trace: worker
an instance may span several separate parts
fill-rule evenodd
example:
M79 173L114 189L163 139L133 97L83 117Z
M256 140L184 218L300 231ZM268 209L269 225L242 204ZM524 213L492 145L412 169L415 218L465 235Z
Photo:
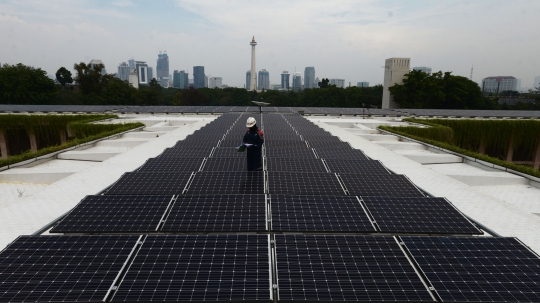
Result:
M255 118L249 117L246 122L246 126L248 129L243 139L243 144L253 144L247 147L247 171L262 171L262 146L264 142L264 133L257 127Z

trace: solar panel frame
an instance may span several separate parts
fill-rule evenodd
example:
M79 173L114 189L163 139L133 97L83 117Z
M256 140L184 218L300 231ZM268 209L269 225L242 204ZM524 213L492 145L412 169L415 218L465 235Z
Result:
M113 298L111 302L155 302L159 301L170 302L205 302L209 301L252 302L258 301L267 302L272 301L269 236L264 235L148 235Z
M265 194L266 189L265 186L265 178L263 172L251 172L246 171L240 172L213 172L203 171L195 174L185 193L189 195L226 194L252 194L250 195Z
M271 209L271 230L274 232L307 232L346 233L378 232L374 226L357 197L343 196L318 196L296 195L270 195L269 198Z
M454 237L400 236L401 240L410 254L443 302L540 302L540 280L538 276L540 269L540 258L515 238L495 237Z
M285 302L342 302L346 301L355 302L434 302L435 300L418 274L410 263L394 238L389 236L327 235L305 235L275 234L275 244L278 287L278 301Z
M283 172L269 171L267 173L268 177L267 181L269 194L298 195L320 195L343 196L346 194L336 175L332 173L315 173L301 172L297 173L289 172Z
M386 197L360 197L374 219L381 232L394 233L408 233L412 234L416 233L427 234L466 234L470 235L475 234L481 235L484 233L475 226L447 200L443 198L434 198L430 197L418 198Z
M168 148L163 151L159 156L159 158L166 158L164 157L173 158L190 158L207 157L211 155L214 149L213 147L203 147L201 148Z
M243 152L238 152L237 148L220 147L216 147L213 151L209 158L238 158L245 158L247 153Z
M391 174L385 175L353 174L339 173L339 176L347 192L351 195L366 197L371 196L378 197L425 197L425 195L404 175Z
M264 232L268 230L267 221L266 195L182 195L177 197L166 219L161 231L166 232Z
M140 236L113 235L105 236L54 236L20 236L0 253L0 301L5 302L100 302L104 301L133 250Z
M191 172L127 172L114 184L106 191L105 195L172 195L181 194L184 190L193 173Z
M360 150L351 148L352 149L346 148L333 149L331 148L314 148L315 152L319 158L328 159L353 159L362 160L362 159L366 160L370 159Z
M201 171L214 172L236 172L247 171L247 161L242 157L237 157L233 158L208 158L205 162L204 166Z
M157 231L163 217L170 204L171 204L174 196L135 196L131 195L113 196L98 195L94 196L87 196L76 206L54 227L48 233L114 233L153 232Z
M393 174L378 160L367 160L363 159L359 160L355 159L323 159L330 172L339 173L346 173L369 174Z
M316 155L314 154L312 149L308 148L279 148L265 147L265 156L269 158L291 158L312 159L316 159Z

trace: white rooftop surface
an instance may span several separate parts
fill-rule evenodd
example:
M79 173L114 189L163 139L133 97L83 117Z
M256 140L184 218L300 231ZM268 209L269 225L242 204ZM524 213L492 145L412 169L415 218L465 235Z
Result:
M348 142L355 148L363 150L366 155L373 159L379 160L393 172L406 175L419 187L436 197L445 197L464 213L478 222L502 236L516 237L540 254L540 190L538 183L530 181L522 177L505 172L495 171L463 163L449 163L446 158L436 163L436 159L445 154L430 154L429 150L423 145L400 141L387 145L392 139L383 141L366 139L358 130L370 128L389 122L393 125L397 125L393 118L370 119L331 117L307 117L311 121L335 135ZM400 142L405 144L401 147L396 147Z
M0 249L2 249L20 235L28 235L37 231L70 210L86 196L96 194L115 182L126 172L132 171L142 165L149 158L158 156L166 148L171 147L191 133L217 118L217 116L162 116L140 115L136 117L125 117L114 122L130 120L142 122L149 126L161 125L168 128L164 131L151 132L157 127L148 127L139 132L131 132L118 139L110 139L99 142L89 148L85 148L82 152L93 152L97 155L104 150L100 145L104 144L114 144L107 141L117 141L113 143L122 146L122 141L134 141L133 137L144 137L146 141L136 145L115 150L119 152L104 160L89 161L69 160L53 160L30 167L11 169L0 172L0 175L15 175L26 170L33 171L38 175L43 174L42 180L47 180L47 176L64 173L70 173L49 185L42 181L31 184L20 182L10 182L0 181L0 221L3 227L0 233ZM24 193L19 197L19 190ZM77 151L70 151L72 154Z

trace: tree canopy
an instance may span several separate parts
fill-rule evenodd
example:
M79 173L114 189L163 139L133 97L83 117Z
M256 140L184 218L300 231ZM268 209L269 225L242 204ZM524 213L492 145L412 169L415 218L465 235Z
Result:
M53 80L46 76L46 72L39 68L36 68L20 63L16 65L4 64L0 70L0 93L1 103L8 104L48 104L54 99L57 88Z
M63 87L68 83L72 83L73 81L72 77L72 73L64 67L62 67L56 72L56 76L55 74L57 80L62 86Z
M388 89L394 97L394 101L398 103L402 108L419 108L442 109L496 109L496 102L484 97L479 86L474 82L465 77L452 75L451 72L437 72L430 74L418 70L414 70L406 74L402 84L396 84Z
M106 74L102 73L104 66L103 64L90 65L83 62L78 63L80 64L74 64L74 69L77 71L76 80L79 86L80 91L84 94L98 94L103 93L110 81L114 78L114 74Z

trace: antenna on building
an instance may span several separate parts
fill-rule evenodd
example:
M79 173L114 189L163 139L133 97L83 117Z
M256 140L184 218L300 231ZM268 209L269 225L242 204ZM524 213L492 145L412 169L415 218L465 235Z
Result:
M473 74L473 66L471 67L470 80L472 80Z

